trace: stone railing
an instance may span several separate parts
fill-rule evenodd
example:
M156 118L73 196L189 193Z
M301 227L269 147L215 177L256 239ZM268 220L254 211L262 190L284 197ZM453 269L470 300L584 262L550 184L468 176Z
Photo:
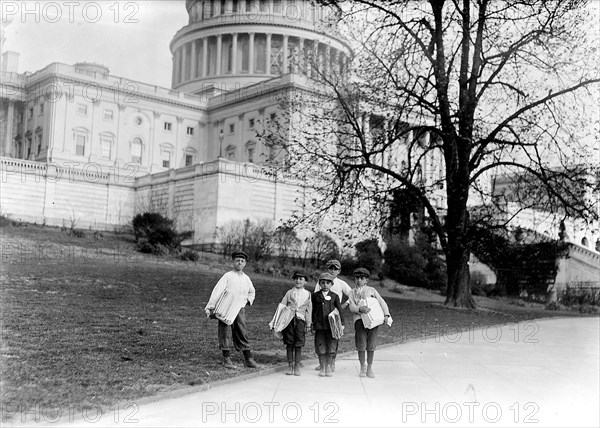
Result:
M61 63L52 63L46 67L29 75L12 73L6 76L4 71L2 77L3 86L6 82L14 82L20 85L25 89L26 86L42 80L51 76L70 77L87 83L91 86L97 85L118 91L122 96L125 102L140 96L158 97L169 100L190 103L200 106L204 101L201 96L175 91L171 89L145 83L121 77L108 75L104 73L93 71L70 65ZM35 90L42 94L45 93L44 88L35 87ZM50 87L55 88L57 83L53 83Z

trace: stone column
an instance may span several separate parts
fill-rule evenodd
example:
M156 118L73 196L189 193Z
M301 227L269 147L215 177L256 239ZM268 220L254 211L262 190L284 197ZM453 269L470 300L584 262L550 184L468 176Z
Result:
M150 139L149 144L149 152L150 168L150 172L154 171L153 170L155 159L155 152L157 148L156 143L156 134L157 126L160 122L161 113L158 111L153 111L152 120L150 127L150 131L149 135ZM159 160L160 158L160 147L159 149Z
M231 70L232 74L236 74L238 72L237 61L238 40L238 33L234 33L232 36L232 65Z
M282 74L288 73L288 41L289 37L286 33L286 35L283 35L283 44L282 48L283 50L282 67L283 69Z
M7 100L8 105L6 125L6 133L5 137L4 146L3 156L10 157L12 149L13 119L14 121L14 101L10 100Z
M173 85L176 85L181 81L179 80L180 76L180 70L181 66L180 62L181 52L179 47L175 52L174 54L174 58L173 79Z
M254 37L255 33L251 32L250 34L249 32L249 54L248 52L249 58L249 71L248 69L249 74L253 74L254 72L254 62L255 58L254 57Z
M320 70L318 51L319 44L318 40L313 40L313 58L309 75L312 77L316 76Z
M266 49L265 68L265 74L272 74L270 73L271 65L271 44L272 34L267 32L266 37L266 46L265 51Z
M206 77L208 74L207 62L208 54L208 38L204 36L203 41L202 64L202 77Z
M304 49L304 39L300 37L299 42L298 49L299 51L299 55L297 59L298 66L300 74L306 74L305 66Z
M186 49L186 45L184 45L180 48L181 50L181 59L180 82L184 82L185 80L185 74L187 58Z
M177 67L177 51L175 51L172 58L172 82L171 87L173 87L176 85Z
M340 69L339 64L339 50L335 49L334 49L332 62L331 63L331 69L336 73L334 74L338 74Z
M197 53L196 49L197 41L195 40L191 42L191 61L190 76L190 80L194 80L196 78L197 72Z
M215 70L216 70L215 74L217 75L221 75L222 65L222 35L218 35L217 38L217 48L216 61L217 61Z

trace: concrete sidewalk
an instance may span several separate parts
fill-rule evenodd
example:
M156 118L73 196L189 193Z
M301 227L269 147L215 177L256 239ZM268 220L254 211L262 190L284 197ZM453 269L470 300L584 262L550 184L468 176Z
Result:
M356 354L339 359L334 377L321 379L308 363L301 376L287 376L281 372L232 383L180 397L111 410L99 419L93 410L83 419L75 417L73 421L64 418L50 426L141 426L145 427L208 426L338 426L342 427L387 426L565 426L600 426L600 318L568 318L539 320L439 336L393 346L382 347L376 350L374 368L376 378L360 378Z

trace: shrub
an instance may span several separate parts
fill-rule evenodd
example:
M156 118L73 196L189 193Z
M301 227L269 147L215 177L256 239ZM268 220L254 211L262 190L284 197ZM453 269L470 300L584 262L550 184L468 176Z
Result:
M369 239L358 242L355 246L356 250L356 257L358 265L367 269L374 275L380 271L383 260L383 255L378 243L377 239Z
M414 245L410 245L405 238L397 237L391 239L384 254L386 274L391 278L408 285L432 289L439 289L444 287L446 283L446 274L444 261L439 258L434 250L423 235L418 235L415 239Z
M184 252L183 250L179 256L181 260L188 261L194 261L194 262L199 260L199 255L196 251L188 249L184 250Z
M469 231L472 251L480 261L488 265L496 273L498 290L503 294L518 295L524 290L530 295L544 296L549 283L555 279L558 268L558 259L566 254L567 246L564 242L556 241L547 241L525 244L511 242L506 236L482 227L472 227Z
M133 218L132 225L139 251L147 253L158 254L164 254L175 250L179 248L181 242L186 235L177 233L174 226L174 221L163 216L159 213L153 213L147 212L142 214L138 214Z
M310 261L311 265L321 266L329 260L339 258L339 248L336 242L326 233L321 231L310 237L305 239L304 254L304 261Z
M600 288L594 287L567 287L562 294L559 300L563 304L567 306L580 305L591 305L596 306L600 305Z
M472 293L473 295L482 296L487 296L486 285L487 285L486 276L482 272L477 271L470 273L470 281Z
M252 260L257 261L264 257L270 256L274 233L270 220L261 220L253 223L249 218L243 221L237 220L231 221L220 228L218 232L221 244L221 250L224 257L228 256L236 249L240 249L246 252Z
M274 246L278 253L281 263L284 264L287 258L296 256L301 245L301 241L297 236L296 232L293 228L285 226L280 226L274 231L272 241Z

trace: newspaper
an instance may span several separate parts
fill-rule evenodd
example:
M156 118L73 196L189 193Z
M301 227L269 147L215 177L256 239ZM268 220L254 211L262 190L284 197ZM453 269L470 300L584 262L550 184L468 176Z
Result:
M231 325L246 302L246 299L242 299L237 293L233 293L226 289L225 289L218 299L215 306L213 314L216 318L222 321L227 325Z
M275 313L269 325L270 329L278 333L284 330L291 322L295 315L295 311L289 307L280 303L279 303Z
M336 307L328 316L328 318L333 337L336 339L340 339L343 335L343 326L341 322L341 317L339 312Z
M370 297L365 298L367 299L361 299L358 306L366 306L371 309L368 313L362 313L361 316L362 321L365 328L370 329L378 326L384 323L384 314L380 304L376 298Z

